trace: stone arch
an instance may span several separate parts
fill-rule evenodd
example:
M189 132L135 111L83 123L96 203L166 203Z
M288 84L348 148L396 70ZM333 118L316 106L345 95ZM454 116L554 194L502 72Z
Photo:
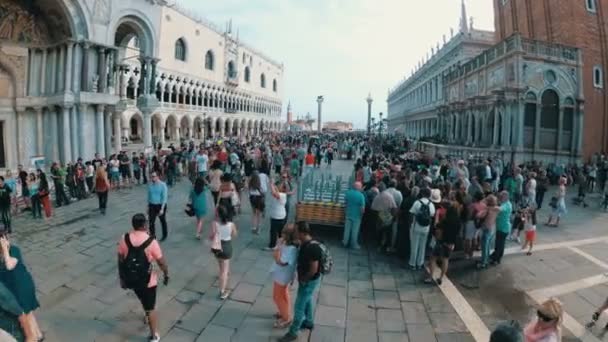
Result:
M25 84L25 76L18 72L19 66L12 59L7 56L4 52L0 51L0 70L4 70L11 80L12 86L12 91L8 95L9 98L18 98L24 96Z
M542 149L557 149L558 133L558 122L560 107L560 96L556 89L548 88L542 92L541 98L540 125L537 129L540 129L539 136L539 147Z
M156 42L157 40L153 29L154 25L150 21L144 13L137 9L130 9L125 11L123 16L116 19L107 26L114 28L110 31L114 33L114 45L125 47L131 39L135 36L139 39L139 50L146 56L154 56L156 49Z
M192 118L188 115L183 115L180 120L179 131L179 135L181 138L185 138L189 139L191 137L191 133L193 122Z
M204 116L198 115L193 119L193 133L192 138L198 140L199 140L203 139L205 127L205 123L203 117Z
M164 141L164 131L165 121L161 113L160 112L156 112L151 115L151 128L153 140L157 141L156 142L160 141Z
M166 139L173 141L179 140L178 124L178 120L176 115L175 114L172 114L168 115L165 121L165 130L163 133Z
M129 141L136 142L143 142L143 118L142 114L138 111L132 110L128 110L123 113L122 118L121 116L123 131L123 136L128 138Z

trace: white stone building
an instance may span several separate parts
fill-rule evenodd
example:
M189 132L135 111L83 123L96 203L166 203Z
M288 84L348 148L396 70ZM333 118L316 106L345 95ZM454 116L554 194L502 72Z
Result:
M151 146L153 141L178 141L182 138L199 140L211 136L219 137L238 136L244 138L266 131L283 129L281 111L282 105L283 65L242 42L230 26L221 29L212 24L162 0L0 0L0 168L15 168L17 164L29 165L31 157L44 156L47 161L73 161L80 157L87 159L97 153L108 155L122 149L121 143Z

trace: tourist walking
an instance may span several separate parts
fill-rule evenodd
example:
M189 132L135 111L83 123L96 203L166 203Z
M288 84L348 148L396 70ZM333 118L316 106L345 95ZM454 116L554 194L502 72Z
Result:
M39 193L38 194L39 186L39 182L34 173L30 173L26 182L27 186L27 192L30 197L32 214L34 219L37 218L42 218L42 208Z
M166 217L167 204L168 194L167 185L159 179L158 174L152 172L151 177L152 182L148 185L148 212L150 233L152 237L156 238L155 222L157 217L159 218L162 228L162 237L159 241L164 241L168 235L168 231Z
M224 300L228 297L229 293L227 289L228 279L230 271L230 260L232 257L233 252L232 239L237 236L237 227L232 221L233 218L229 209L222 205L217 206L217 220L212 223L210 239L211 241L211 250L218 262L219 270L219 298Z
M495 249L491 259L492 264L500 264L504 255L505 244L507 239L511 233L512 226L511 225L511 219L513 208L509 198L508 192L502 190L498 195L500 209L496 218L496 230ZM529 200L529 207L536 207L535 200L536 196L535 192L533 197L528 193L530 199L534 198L533 200Z
M236 214L235 207L239 205L239 198L238 193L234 184L230 173L226 173L221 176L221 183L219 189L219 194L215 204L216 206L223 205L230 211L230 215L233 216Z
M479 213L477 219L481 220L481 257L480 261L476 267L482 269L488 267L491 249L491 242L494 237L496 229L496 218L500 210L497 202L497 198L493 195L489 195L485 200L486 207L485 210Z
M321 271L321 265L323 257L323 251L318 242L314 241L312 237L310 228L306 222L301 221L297 223L297 235L300 242L300 248L297 259L297 272L299 284L294 309L294 315L292 323L288 332L278 341L283 342L296 341L298 338L298 334L301 329L313 329L314 325L314 295L320 283Z
M40 307L36 294L36 289L33 277L25 265L20 248L10 242L6 231L2 228L0 231L0 284L4 285L13 295L17 301L23 312L20 318L21 323L24 328L25 334L28 338L27 341L41 341L44 337L40 329L34 313L34 311Z
M197 221L196 226L196 238L200 240L203 228L204 220L207 214L208 207L207 198L206 183L203 177L199 176L195 180L193 188L190 193L190 204Z
M283 187L279 187L273 183L270 187L271 191L271 195L269 198L269 205L270 225L269 234L270 232L269 245L265 250L270 250L274 249L286 222L286 214L285 205L287 200L287 196Z
M201 147L198 153L195 158L196 166L196 171L199 177L205 178L207 175L209 158L208 157L205 150Z
M274 262L271 269L271 273L273 282L273 300L277 308L276 320L274 324L274 328L287 328L291 322L291 302L289 289L289 285L293 283L295 276L297 258L298 254L298 250L295 244L295 230L293 225L287 225L283 230L276 249L273 254L274 258Z
M265 195L264 188L262 184L259 172L254 171L251 176L248 184L249 194L250 203L253 211L252 216L252 231L254 234L258 234L260 229L261 219L262 214L265 209Z
M420 199L413 203L410 212L413 217L413 223L410 232L410 254L409 265L412 270L417 270L422 269L424 264L427 240L431 225L434 219L435 213L435 207L433 203L441 203L441 192L437 189L432 190L424 186L420 191Z
M220 188L222 181L221 181L223 173L221 169L222 163L218 160L214 160L211 165L211 169L209 173L209 177L210 189L213 196L214 205L218 205Z
M56 162L51 165L51 177L54 183L55 191L56 206L60 207L65 204L65 205L69 205L70 201L65 193L65 188L64 183L66 175L65 170Z
M6 229L8 234L12 234L11 225L11 207L12 189L6 184L3 176L0 176L0 223L2 223Z
M561 326L563 319L563 310L562 305L556 298L550 298L537 307L537 317L524 328L525 342L561 342L562 338Z
M107 206L108 196L110 188L110 183L108 179L107 173L104 166L100 165L97 169L95 177L94 187L95 187L94 191L96 192L98 198L100 214L105 215Z
M561 217L567 213L565 201L566 193L566 185L567 181L565 177L560 177L558 183L559 185L555 195L552 201L551 205L553 209L552 213L550 214L546 225L552 227L558 227L560 222Z
M366 204L365 197L362 192L362 183L357 181L353 184L352 188L347 191L344 196L345 200L345 225L342 244L345 248L360 249L359 242L359 235L362 218L365 211Z
M37 169L37 174L39 181L38 195L39 195L41 204L45 214L45 219L49 219L52 215L52 206L50 200L50 189L48 181L45 173L41 169Z
M118 264L120 284L123 289L129 289L133 291L139 300L143 308L150 331L149 342L156 342L160 341L160 337L157 311L155 310L157 293L158 276L153 264L157 264L164 275L163 284L168 286L169 280L168 264L163 256L163 253L159 244L154 237L148 234L147 220L144 214L139 213L132 216L132 230L124 235L121 239L118 246Z
M459 204L454 201L446 201L441 204L445 208L445 213L441 219L436 223L434 233L435 241L429 263L429 276L425 279L425 283L429 284L433 282L434 271L437 266L438 260L440 264L440 276L434 281L441 286L443 278L447 272L451 254L454 249L460 230L460 221Z
M522 250L525 250L526 247L528 247L527 256L531 255L536 237L536 226L537 222L536 215L536 210L533 208L525 208L523 216L523 223L525 234L525 241L522 246Z

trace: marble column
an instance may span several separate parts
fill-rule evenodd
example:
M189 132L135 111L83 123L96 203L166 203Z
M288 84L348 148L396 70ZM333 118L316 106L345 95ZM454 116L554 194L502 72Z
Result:
M80 103L77 107L78 111L77 116L77 121L76 125L77 129L78 139L77 145L79 146L79 157L87 158L88 156L85 154L88 152L85 148L85 140L89 140L85 138L86 133L84 128L88 109L88 105L84 103Z
M96 153L99 153L100 156L106 156L105 148L104 143L104 112L105 108L104 105L97 105L96 112L96 130L95 128L96 136Z
M90 55L89 51L90 45L86 42L82 42L82 58L81 81L81 85L80 90L87 92L91 89L90 86Z
M59 154L59 133L58 118L60 115L60 107L50 107L48 114L49 118L48 120L50 124L50 135L49 133L50 140L49 142L51 146L50 150L52 153L52 161L60 161Z
M56 83L56 92L65 91L64 87L65 67L65 50L61 45L58 49L59 55L59 59L58 68L56 76L57 76Z
M58 76L57 73L58 56L56 48L52 48L51 51L52 55L50 67L51 67L50 76L50 78L48 84L49 85L47 94L55 94L57 90L56 84L57 82L56 80Z
M576 151L578 155L582 155L582 147L583 141L582 137L584 129L584 106L583 104L579 104L579 110L577 116L576 132L573 132L573 135L576 134Z
M164 144L165 142L165 131L166 125L165 127L165 122L161 122L160 125L160 138L159 140L161 144Z
M564 111L564 107L560 107L559 109L558 126L556 143L557 143L556 151L560 151L562 150L563 140L563 136L562 138L563 132L563 127Z
M40 79L40 95L46 95L47 91L46 82L47 84L47 78L46 80L47 72L47 59L48 51L46 48L42 49L42 59L40 71L41 72Z
M151 117L151 112L147 111L143 111L143 135L144 147L152 147L152 137L151 124L152 126ZM165 134L163 133L162 132L161 136Z
M28 51L28 56L27 77L28 75L26 93L30 96L36 96L35 87L36 89L36 83L35 78L36 74L35 65L36 49L31 47Z
M63 109L61 119L61 134L60 138L61 150L61 160L63 164L73 161L71 152L70 131L71 133L70 126L70 114L71 106L64 106Z
M120 152L121 148L122 135L121 120L121 113L119 112L115 112L117 113L114 113L113 121L114 129L114 153L116 153Z
M99 48L98 51L98 92L101 93L105 93L106 89L107 81L107 72L106 49L104 48Z
M541 124L541 113L542 105L537 104L536 109L537 107L536 115L534 138L534 150L538 150L540 146L540 134L541 128L540 130Z
M37 107L36 109L35 107L36 113L36 138L37 146L36 150L38 155L44 155L44 142L43 119L43 114L44 108L42 107Z
M72 91L72 70L73 64L72 66L73 56L73 47L74 43L70 41L67 42L66 51L66 61L65 65L64 86L64 91L68 93Z
M78 141L78 130L77 107L70 107L70 129L71 127L70 133L71 137L70 138L70 142L72 149L72 153L73 161L76 161L78 157L82 157L82 147Z
M524 135L524 123L525 103L522 101L520 101L513 106L515 118L515 123L516 127L514 131L516 138L516 144L517 149L523 149Z
M73 62L72 81L71 89L75 92L79 92L81 88L81 77L83 57L82 54L82 46L78 43L73 43Z
M112 113L113 112L108 109L104 114L104 149L105 147L106 154L110 155L112 152Z

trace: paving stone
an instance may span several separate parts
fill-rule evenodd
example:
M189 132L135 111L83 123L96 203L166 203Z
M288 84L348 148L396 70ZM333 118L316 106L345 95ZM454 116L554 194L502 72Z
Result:
M231 328L227 328L227 327L210 324L205 329L202 333L196 340L196 342L221 341L230 341L233 334L234 334L235 330Z
M167 335L163 337L163 340L174 342L194 342L197 338L197 334L194 333L190 331L184 330L176 327L172 329L171 329Z
M376 321L376 313L375 306L373 300L364 299L360 298L348 298L347 321Z
M348 284L348 297L362 298L369 299L374 299L373 292L373 287L371 281L367 280L350 280Z
M324 305L319 305L316 307L315 318L315 324L334 327L345 328L345 322L346 310L343 308L326 306Z
M231 341L232 342L261 342L274 341L281 337L286 332L283 330L273 329L274 318L247 317L237 330Z
M251 307L251 304L227 300L220 309L212 321L213 324L235 329L239 327Z
M432 327L430 324L407 324L407 329L409 340L413 342L416 341L435 342L437 340Z
M322 279L323 284L338 286L346 288L345 287L347 286L348 274L346 271L341 271L331 270L333 271L329 274L323 277L323 281Z
M310 337L310 341L321 342L325 342L344 341L345 329L337 327L329 326L319 326L315 325L315 329L311 332ZM302 339L303 335L299 337L298 341L308 341Z
M369 321L365 322L359 321L353 321L349 320L347 323L346 334L346 341L351 342L362 342L377 341L378 337L376 323Z
M468 331L465 325L457 314L453 313L429 313L430 318L435 332L439 334L440 333L453 333L466 332Z
M442 333L438 333L436 334L437 342L475 342L475 340L471 334L467 333L448 333L444 334Z
M232 292L230 296L231 300L249 303L253 303L258 296L261 290L262 290L262 286L241 282L237 286Z
M377 323L379 332L389 331L396 332L405 332L405 324L401 310L383 309L378 309L377 312Z
M374 273L372 276L373 286L375 290L387 290L391 291L396 289L395 282L395 280L392 274L380 274Z
M411 302L402 302L401 304L404 318L405 322L409 324L429 324L430 322L425 306L421 303Z
M405 333L383 332L381 332L378 337L378 341L381 342L408 342L410 341L407 334ZM412 342L414 342L413 339Z
M422 296L419 290L418 291L418 286L410 284L401 284L398 288L399 297L402 302L422 302Z
M376 308L397 309L401 309L401 303L399 299L398 293L395 291L378 291L374 290L374 300Z
M197 333L201 333L209 323L214 316L219 310L221 303L219 300L205 300L193 305L179 321L176 325L186 330Z
M329 306L333 306L337 307L346 308L347 297L346 294L346 288L337 286L327 285L322 285L319 294L319 303L323 305Z

